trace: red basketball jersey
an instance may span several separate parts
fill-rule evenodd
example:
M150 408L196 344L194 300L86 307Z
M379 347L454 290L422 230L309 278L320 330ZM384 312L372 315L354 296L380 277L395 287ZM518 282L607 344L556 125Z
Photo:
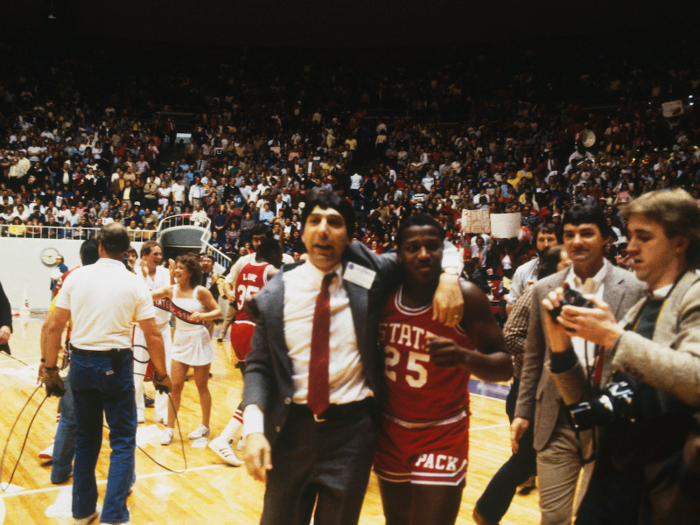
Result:
M414 422L436 421L448 418L464 410L468 412L469 396L468 390L469 374L465 369L440 367L434 365L429 354L425 349L426 336L433 335L452 339L461 347L473 349L473 343L460 328L448 328L437 321L432 320L433 311L431 305L415 309L401 305L401 287L389 300L384 308L379 328L379 337L384 351L386 392L385 409L388 414L405 421Z
M268 271L273 266L268 263L260 263L252 261L242 268L237 278L235 287L237 308L236 321L250 321L243 308L246 300L253 297L267 282Z

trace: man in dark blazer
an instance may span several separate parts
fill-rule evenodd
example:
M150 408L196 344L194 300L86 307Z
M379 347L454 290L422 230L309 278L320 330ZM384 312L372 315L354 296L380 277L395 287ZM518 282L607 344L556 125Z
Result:
M12 317L11 306L0 283L0 350L9 354L11 353L8 342L12 333Z
M350 243L354 228L354 215L351 204L334 193L320 192L309 200L302 215L303 239L308 252L308 262L287 267L256 295L255 302L259 313L251 351L247 356L243 400L246 444L246 465L252 476L267 483L261 524L308 525L315 505L315 522L321 524L354 524L358 521L374 455L376 399L382 395L383 367L377 343L377 323L388 294L402 277L394 255L378 257L359 243ZM461 318L462 301L457 298L457 274L443 274L441 285L443 297L439 303L452 305L441 309L439 314L444 324L453 325ZM454 257L442 265L456 265Z
M575 206L567 211L562 222L564 247L573 264L570 268L534 284L526 350L519 395L511 431L512 447L517 450L517 442L528 427L534 423L534 447L536 451L542 525L570 524L574 508L574 498L578 477L583 464L577 449L576 436L567 421L564 412L565 406L546 364L551 358L550 342L545 334L543 298L566 281L572 289L598 297L606 302L617 319L621 319L627 311L643 294L643 285L630 273L612 266L604 257L604 248L609 236L603 210L595 206ZM597 349L579 338L574 343L574 349L584 363L588 357L588 366L592 367ZM584 446L590 435L582 435ZM584 476L584 487L587 480Z

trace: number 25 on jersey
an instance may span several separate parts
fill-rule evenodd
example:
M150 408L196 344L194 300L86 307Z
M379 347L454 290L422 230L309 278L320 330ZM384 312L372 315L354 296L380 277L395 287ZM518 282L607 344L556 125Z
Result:
M430 362L431 358L429 354L413 351L407 353L408 362L406 364L406 373L404 378L408 385L414 388L420 388L424 386L428 379L428 372L421 362ZM400 380L397 376L397 367L401 359L402 354L394 347L386 345L384 348L385 352L385 375L388 380L395 381Z

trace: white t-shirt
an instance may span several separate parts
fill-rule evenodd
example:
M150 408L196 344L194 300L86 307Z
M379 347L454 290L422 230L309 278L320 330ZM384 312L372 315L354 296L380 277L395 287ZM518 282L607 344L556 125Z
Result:
M192 213L191 218L191 222L200 224L204 224L205 223L207 219L207 215L206 214L203 210L199 210Z
M171 188L167 187L160 187L157 189L157 193L159 198L168 199L171 193Z
M431 189L435 183L435 180L431 175L427 174L421 181L422 186L425 187L426 190L431 191Z
M80 349L106 351L115 348L129 348L131 344L131 333L132 323L155 317L151 294L142 278L128 271L120 261L102 257L96 264L81 267L72 272L65 281L56 302L56 307L70 310L73 324L71 343Z
M350 189L357 190L361 187L362 180L363 180L362 176L356 173L355 174L351 176L351 184Z
M173 183L171 187L173 201L176 203L182 203L184 200L184 193L185 189L183 185L178 183Z

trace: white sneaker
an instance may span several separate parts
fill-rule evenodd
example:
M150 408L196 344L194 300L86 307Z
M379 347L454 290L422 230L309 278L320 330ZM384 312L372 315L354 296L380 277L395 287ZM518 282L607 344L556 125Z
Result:
M166 446L171 444L173 440L174 431L175 430L171 428L167 428L163 430L160 440L161 444L161 445Z
M145 423L145 413L140 411L137 411L137 424L140 424Z
M241 438L238 442L237 445L237 449L238 451L242 451L244 450L246 446L246 442L245 438Z
M200 425L197 429L190 433L188 437L190 440L194 440L202 438L206 438L210 436L210 429L204 425Z
M52 441L50 445L41 451L40 452L38 456L40 459L47 460L51 460L53 455L54 442Z
M101 515L102 506L98 503L94 512L90 516L83 518L74 520L74 525L87 525L91 523Z
M235 454L229 443L221 437L218 437L209 442L208 447L212 450L223 460L229 464L236 467L243 465L244 462L239 459Z

